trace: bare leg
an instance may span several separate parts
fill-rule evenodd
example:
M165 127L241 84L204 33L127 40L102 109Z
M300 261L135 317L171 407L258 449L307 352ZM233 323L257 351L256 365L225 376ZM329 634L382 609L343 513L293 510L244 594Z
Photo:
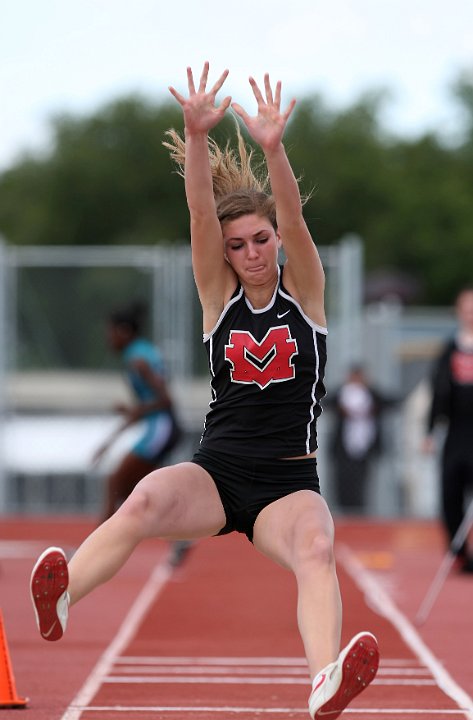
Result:
M225 525L225 514L215 485L206 471L192 463L183 463L152 472L140 481L129 497L113 516L97 528L78 549L68 564L69 574L69 594L72 605L99 585L113 577L128 559L139 542L145 538L158 537L165 539L191 539L209 536L217 533Z
M266 507L257 518L254 529L254 544L261 552L293 572L297 581L298 595L297 615L299 627L312 680L319 671L337 658L340 646L342 608L333 550L334 531L332 518L324 500L315 492L303 490L281 499Z

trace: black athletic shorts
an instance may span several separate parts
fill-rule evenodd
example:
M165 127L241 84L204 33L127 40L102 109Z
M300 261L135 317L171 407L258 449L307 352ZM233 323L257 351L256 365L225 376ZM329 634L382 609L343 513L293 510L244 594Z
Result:
M195 454L191 461L202 467L210 474L216 485L226 514L226 523L218 535L226 534L235 531L246 534L249 540L253 540L253 527L259 513L270 503L299 490L308 489L320 494L320 489L316 459L312 458L294 460L253 458L232 455L200 448Z

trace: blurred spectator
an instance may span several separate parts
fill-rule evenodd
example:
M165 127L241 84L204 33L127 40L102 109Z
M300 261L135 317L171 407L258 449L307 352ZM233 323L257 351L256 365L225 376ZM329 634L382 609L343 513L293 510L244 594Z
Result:
M138 302L127 307L116 310L109 316L107 326L107 340L112 350L121 356L129 384L136 401L129 405L120 405L115 408L123 417L123 422L95 453L93 462L98 462L123 431L137 422L141 422L143 426L141 435L106 479L106 493L102 521L110 517L129 495L141 478L165 464L169 455L181 438L182 433L176 418L174 405L166 378L163 359L159 348L142 335L142 326L146 308ZM177 565L181 562L192 543L182 540L172 544L171 564Z
M427 427L427 433L423 446L425 451L430 452L436 449L434 432L437 425L443 423L446 427L446 434L441 453L441 497L442 519L449 544L453 539L465 515L468 493L473 485L473 285L460 291L456 298L455 309L458 325L455 336L446 341L434 366L431 380L432 398ZM473 555L466 542L457 552L460 569L467 572L473 572Z
M366 508L368 483L373 459L381 452L381 418L383 410L393 404L395 400L384 396L369 384L363 368L357 365L350 369L345 380L333 396L329 396L324 404L333 410L335 419L330 448L334 473L334 483L335 501L340 509L361 512Z

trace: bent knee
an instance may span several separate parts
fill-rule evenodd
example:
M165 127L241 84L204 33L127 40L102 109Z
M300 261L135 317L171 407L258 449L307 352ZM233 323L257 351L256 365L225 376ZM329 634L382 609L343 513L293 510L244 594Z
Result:
M146 535L147 518L149 514L150 501L147 493L135 489L126 499L116 512L115 515L119 521L135 534L139 537Z
M311 571L315 565L318 568L331 568L335 563L333 539L331 535L323 532L313 532L311 533L306 533L298 545L295 549L295 563L299 570L310 569Z
M160 523L162 518L171 518L177 511L178 499L175 494L163 492L158 493L156 484L146 478L140 481L116 513L120 518L121 522L125 522L139 537L146 537L155 532L156 525Z

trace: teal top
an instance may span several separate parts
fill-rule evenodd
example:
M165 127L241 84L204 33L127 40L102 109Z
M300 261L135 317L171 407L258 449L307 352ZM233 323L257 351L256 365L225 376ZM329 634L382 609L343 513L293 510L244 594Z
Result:
M138 359L144 361L159 375L164 376L165 372L164 363L162 355L158 348L145 338L136 338L123 350L122 355L128 379L135 394L141 402L149 402L157 399L156 390L147 383L133 368L133 362Z

